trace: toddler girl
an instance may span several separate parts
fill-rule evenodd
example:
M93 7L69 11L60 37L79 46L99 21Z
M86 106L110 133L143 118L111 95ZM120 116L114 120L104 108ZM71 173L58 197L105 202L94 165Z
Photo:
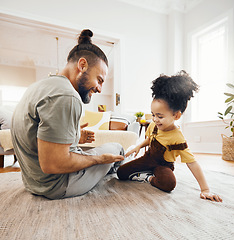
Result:
M188 167L196 179L201 189L200 198L221 202L222 200L220 196L211 193L202 171L199 165L195 160L193 155L188 148L187 144L181 131L175 124L175 121L179 119L185 110L188 102L193 95L193 92L198 91L198 86L185 71L182 71L176 75L170 77L162 74L160 77L153 81L152 92L153 100L151 104L152 119L153 119L146 132L146 139L140 144L126 154L127 157L135 152L135 157L143 147L150 146L147 152L141 157L125 164L119 167L117 174L120 180L131 180L148 182L153 186L158 188L166 192L170 192L176 187L176 179L174 173L174 164L176 157L180 155L181 159L181 162L186 163Z

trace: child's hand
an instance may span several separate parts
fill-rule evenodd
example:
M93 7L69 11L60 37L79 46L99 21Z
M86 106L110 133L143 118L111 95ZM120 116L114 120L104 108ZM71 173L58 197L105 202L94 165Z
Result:
M222 202L222 199L219 195L210 193L209 190L205 190L204 192L203 190L200 194L200 197L203 199L207 199L213 201Z
M137 157L135 156L139 153L140 149L141 148L136 147L134 148L125 154L125 157L127 157L134 153L135 152L134 158L135 157Z

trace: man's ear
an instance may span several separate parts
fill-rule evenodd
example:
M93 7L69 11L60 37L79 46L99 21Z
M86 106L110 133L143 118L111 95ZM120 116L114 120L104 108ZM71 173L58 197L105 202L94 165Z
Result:
M88 64L87 60L83 57L82 57L78 60L77 65L77 67L79 71L83 73L83 72L87 71L88 67Z
M181 111L177 111L175 114L174 112L175 120L179 120L182 114Z

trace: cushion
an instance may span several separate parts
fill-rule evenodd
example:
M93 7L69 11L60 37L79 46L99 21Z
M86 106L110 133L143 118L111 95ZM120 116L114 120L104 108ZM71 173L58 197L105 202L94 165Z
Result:
M11 135L10 129L4 129L6 130L1 130L0 133L0 141L2 148L3 146L4 151L6 151L12 149L13 149L13 147Z
M91 130L109 130L109 125L111 112L94 112L86 110L85 109L85 114L82 120L83 123L89 123L88 127L86 127L86 129Z
M136 119L136 117L132 115L124 114L120 114L113 112L111 114L110 121L121 122L125 123L125 124L129 125L135 121Z
M13 111L14 110L9 108L11 107L1 106L0 106L0 129L10 129L11 125L11 122Z
M127 130L128 124L127 124L123 122L114 121L110 121L109 130Z
M95 135L95 141L91 143L79 144L80 147L89 148L97 147L103 144L110 142L115 142L120 143L123 147L125 151L132 145L135 145L138 139L138 134L135 133L130 131L114 131L104 130L100 131L96 130L93 130Z

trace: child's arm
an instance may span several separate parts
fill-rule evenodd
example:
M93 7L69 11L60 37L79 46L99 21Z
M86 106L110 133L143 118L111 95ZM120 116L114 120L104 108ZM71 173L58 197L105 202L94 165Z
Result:
M134 158L135 157L136 157L139 152L141 148L148 146L150 143L150 139L148 136L144 141L131 150L125 154L125 157L127 157L131 155L131 154L135 152Z
M200 197L204 199L209 199L213 201L222 202L222 198L218 195L216 194L212 194L210 191L204 175L200 166L197 162L193 162L191 163L187 163L187 165L190 170L196 179L199 185L201 190Z

